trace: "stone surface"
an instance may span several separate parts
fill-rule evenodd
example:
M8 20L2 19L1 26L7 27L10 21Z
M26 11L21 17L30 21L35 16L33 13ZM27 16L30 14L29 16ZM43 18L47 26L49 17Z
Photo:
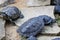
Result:
M60 36L41 36L37 38L39 39L37 40L51 40L56 38L60 38Z
M52 34L59 33L60 32L60 28L59 28L57 23L53 24L51 27L47 26L46 26L42 32L44 34L49 34L47 33Z
M36 17L41 15L47 15L53 18L53 19L55 19L53 12L54 12L54 6L47 6L45 7L45 6L44 7L42 6L42 7L31 7L31 8L25 8L25 9L21 9L22 12L24 16L24 19L21 19L21 20L19 19L17 21L15 21L16 25L18 25L19 26L22 25L24 22L33 17ZM54 26L53 27L48 27L46 26L46 28L43 28L46 29L44 32L41 32L45 34L45 33L48 33L48 34L51 33L52 34L52 33L54 34L54 33L59 33L60 30L59 30L60 29L57 24L56 25L54 24ZM55 27L55 26L57 26ZM57 28L55 29L55 28ZM53 30L53 31L52 31Z
M8 0L0 0L0 4L2 4Z
M27 6L41 6L46 5L50 5L50 0L27 0L27 4L26 2Z
M4 37L5 37L5 26L4 28L5 24L5 21L2 19L0 19L0 40Z
M7 40L21 40L21 37L20 36L16 31L18 27L14 25L13 25L10 23L6 23L6 37L5 35L6 39Z

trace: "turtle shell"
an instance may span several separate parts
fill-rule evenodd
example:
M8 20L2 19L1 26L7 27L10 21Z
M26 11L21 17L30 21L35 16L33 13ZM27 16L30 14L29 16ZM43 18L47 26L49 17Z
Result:
M17 31L18 33L26 37L28 37L32 35L34 36L38 33L40 33L40 32L44 26L44 23L42 19L39 20L38 17L34 17L36 18L32 18L30 19L20 26L20 27Z
M60 5L60 0L54 0L54 4L56 5Z
M55 12L55 14L60 14L60 6L55 6L54 10Z
M51 39L54 40L60 40L60 38L54 38L56 39Z
M51 4L54 5L60 5L60 0L51 0Z
M23 18L23 16L21 12L22 11L18 11L20 10L16 7L14 6L9 6L4 8L3 8L1 12L4 12L6 14L2 14L5 18L6 16L6 20L16 20L18 18Z

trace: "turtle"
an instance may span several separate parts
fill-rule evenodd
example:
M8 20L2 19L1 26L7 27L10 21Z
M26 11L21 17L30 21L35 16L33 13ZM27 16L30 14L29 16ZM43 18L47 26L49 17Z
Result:
M55 6L54 10L55 12L55 14L60 14L60 6Z
M12 22L20 18L20 19L24 18L24 16L18 8L14 6L8 6L4 8L0 11L0 15L3 16L4 21L5 20L10 20L8 21Z
M19 27L17 30L17 33L19 33L19 35L26 37L27 37L27 40L37 40L37 38L35 36L40 33L41 33L41 32L46 24L51 24L55 23L55 19L52 18L46 15L41 15L43 16L34 17L30 19L25 22L20 26Z
M56 20L60 19L59 15L60 17L60 6L55 6L54 9L54 14L56 18Z
M60 40L60 38L54 38L56 39L51 39L54 40Z
M51 5L60 5L60 0L51 0Z

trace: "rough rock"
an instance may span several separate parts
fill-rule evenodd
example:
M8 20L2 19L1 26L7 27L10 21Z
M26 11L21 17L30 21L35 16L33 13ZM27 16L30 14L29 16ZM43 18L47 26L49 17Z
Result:
M2 4L8 0L0 0L0 4Z
M27 4L26 2L27 6L41 6L46 5L50 5L50 0L27 0Z
M0 40L4 37L5 37L5 21L2 19L0 19Z
M39 39L44 40L52 40L56 38L60 38L60 36L42 36L38 37L38 40L41 40Z
M13 25L10 23L6 23L6 37L5 35L6 39L7 40L21 40L21 38L16 31L18 27L14 25Z

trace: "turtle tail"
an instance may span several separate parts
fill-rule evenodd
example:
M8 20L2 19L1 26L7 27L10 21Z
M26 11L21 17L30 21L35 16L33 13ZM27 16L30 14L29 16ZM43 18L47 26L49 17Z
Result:
M26 40L37 40L37 38L33 36L31 36Z

